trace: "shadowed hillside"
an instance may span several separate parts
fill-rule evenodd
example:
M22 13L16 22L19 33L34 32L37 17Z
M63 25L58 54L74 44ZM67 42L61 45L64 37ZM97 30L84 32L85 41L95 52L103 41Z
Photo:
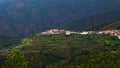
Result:
M20 38L15 37L11 37L2 35L0 35L0 50L2 50L2 49L10 47L11 48L14 43L14 45L18 44L19 41L20 43Z
M2 34L12 36L28 36L28 35L36 33L42 31L52 28L61 28L60 24L61 25L63 25L65 22L69 22L76 19L81 18L94 14L104 12L111 10L115 10L120 8L120 1L118 0L73 0L37 0L4 0L6 1L1 0L0 7L0 34ZM71 29L75 29L77 30L82 29L80 30L87 28L89 24L93 24L92 22L107 22L102 18L106 18L106 15L105 17L103 16L100 21L93 17L92 21L91 22L91 18L87 19L86 18L83 22L85 23L78 23L80 24L77 29L75 26L72 27L71 25L69 26L67 26ZM113 17L114 19L118 19L119 17L120 16L115 17L117 16L114 17L114 12L113 14L109 16ZM116 15L118 13L117 11ZM110 21L112 20L110 19L109 19ZM74 22L72 24L74 25ZM109 14L109 12L107 13ZM99 19L99 16L98 17ZM108 19L107 20L108 22Z
M100 13L94 15L88 16L84 18L78 19L64 25L64 28L71 30L77 31L86 30L98 30L98 29L103 27L107 27L108 26L104 26L107 25L111 24L112 26L110 28L109 26L110 30L112 27L113 26L116 27L119 26L119 22L117 23L114 22L120 20L120 10L114 10L116 11L111 11ZM112 24L110 23L113 23L113 25Z

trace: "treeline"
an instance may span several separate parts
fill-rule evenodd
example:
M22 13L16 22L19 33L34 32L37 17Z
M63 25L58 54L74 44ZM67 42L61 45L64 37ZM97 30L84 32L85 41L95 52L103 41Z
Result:
M61 61L57 61L56 63L53 63L46 65L45 66L40 64L39 62L40 62L39 58L36 58L35 62L36 61L34 64L36 65L31 64L33 65L31 65L29 60L25 59L28 57L25 57L23 52L19 50L14 50L11 54L7 56L5 61L1 67L4 68L118 68L120 67L119 63L118 58L115 54L109 53L101 53L89 55L86 59L87 59L89 60L85 63L78 62L81 60L77 59L81 57L80 56L75 58L75 61L74 58L71 58L71 62L70 60L68 64L68 59L65 60L65 59ZM56 62L53 60L52 58L51 62ZM56 60L58 59L60 58L56 58ZM48 59L47 61L49 61Z

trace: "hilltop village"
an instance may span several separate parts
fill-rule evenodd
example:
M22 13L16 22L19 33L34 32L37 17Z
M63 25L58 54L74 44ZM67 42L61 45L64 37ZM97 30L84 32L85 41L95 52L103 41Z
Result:
M114 36L118 37L119 40L120 38L120 30L111 30L97 31L88 31L76 32L62 29L52 29L48 30L44 32L40 33L43 35L48 35L61 34L71 35L72 34L79 34L83 35L92 34L107 34L105 35L109 34L110 36Z

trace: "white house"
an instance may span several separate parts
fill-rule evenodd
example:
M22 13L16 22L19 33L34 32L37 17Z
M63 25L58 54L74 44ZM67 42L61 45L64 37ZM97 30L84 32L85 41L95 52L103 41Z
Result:
M103 34L103 32L101 31L99 31L98 34Z
M65 34L67 35L71 35L73 33L69 31L66 31Z
M86 31L85 31L84 31L79 34L85 35L90 33Z
M54 34L54 32L42 32L43 35L47 35Z

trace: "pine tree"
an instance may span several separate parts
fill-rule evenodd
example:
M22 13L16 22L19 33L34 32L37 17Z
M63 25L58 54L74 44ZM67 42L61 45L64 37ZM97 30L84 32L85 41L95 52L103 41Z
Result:
M29 68L27 67L28 63L24 56L24 53L22 51L18 50L14 50L12 54L8 56L6 62L5 60L5 64L3 68Z

